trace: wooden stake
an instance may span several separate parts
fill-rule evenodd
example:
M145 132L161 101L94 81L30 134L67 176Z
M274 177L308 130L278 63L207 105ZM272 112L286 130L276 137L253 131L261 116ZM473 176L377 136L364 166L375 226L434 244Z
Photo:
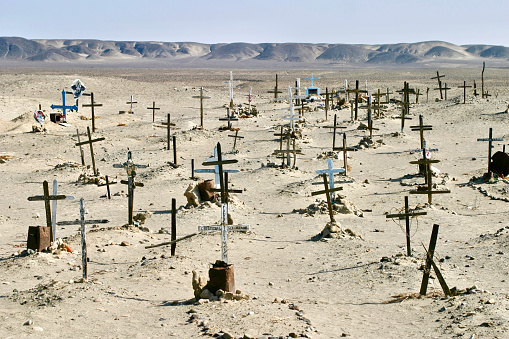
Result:
M77 138L79 146L80 153L82 165L85 166L84 153L83 149L81 145L80 137L78 129L76 130L77 132Z
M176 212L177 214L176 205L176 199L172 198L172 211L171 224L172 228L171 235L171 239L173 243L171 245L171 256L175 256L176 248L176 243L174 242L176 239L177 228L176 223Z
M88 277L87 258L87 254L86 233L86 226L84 217L85 213L84 204L84 200L82 197L80 200L80 206L81 228L81 232L82 254L82 265L83 279L86 281Z
M173 153L174 165L177 166L178 166L177 159L177 155L176 140L176 136L173 136Z

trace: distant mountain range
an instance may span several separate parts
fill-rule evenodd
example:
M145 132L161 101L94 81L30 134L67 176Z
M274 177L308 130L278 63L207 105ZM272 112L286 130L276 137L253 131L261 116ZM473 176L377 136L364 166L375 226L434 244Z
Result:
M504 46L482 45L464 45L460 46L440 41L375 45L343 44L279 43L229 43L207 44L191 42L150 42L83 40L31 40L18 37L0 37L0 60L52 61L109 60L113 61L121 59L127 60L150 59L158 60L183 59L189 58L205 60L219 60L233 62L249 60L270 61L294 63L308 63L381 64L405 64L424 63L432 61L448 62L452 61L465 62L488 58L503 62L509 61L509 48Z

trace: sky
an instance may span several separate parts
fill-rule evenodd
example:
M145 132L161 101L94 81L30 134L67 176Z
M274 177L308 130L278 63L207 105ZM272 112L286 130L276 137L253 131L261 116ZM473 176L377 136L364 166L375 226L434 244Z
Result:
M275 43L292 42L315 43L376 44L440 40L460 45L470 44L509 45L509 0L311 0L307 1L299 0L157 0L88 0L84 1L38 0L1 0L0 23L0 36L15 36L31 39L91 39L125 41L147 41L225 43L239 42L256 43L271 42Z

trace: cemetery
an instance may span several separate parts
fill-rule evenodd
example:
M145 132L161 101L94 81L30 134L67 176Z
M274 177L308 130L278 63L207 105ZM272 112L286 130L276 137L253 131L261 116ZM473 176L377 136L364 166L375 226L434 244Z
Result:
M509 113L508 70L482 63L477 68L367 69L258 70L192 69L3 69L0 73L0 169L3 187L0 202L0 337L55 336L66 328L74 336L131 337L134 331L147 337L286 338L462 337L469 338L503 338L509 332L509 176Z

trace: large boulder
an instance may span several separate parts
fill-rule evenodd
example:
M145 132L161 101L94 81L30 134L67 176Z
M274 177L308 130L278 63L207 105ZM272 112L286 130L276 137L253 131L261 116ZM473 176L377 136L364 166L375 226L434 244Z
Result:
M499 151L492 156L491 161L491 170L496 173L496 174L505 176L509 175L509 154Z

